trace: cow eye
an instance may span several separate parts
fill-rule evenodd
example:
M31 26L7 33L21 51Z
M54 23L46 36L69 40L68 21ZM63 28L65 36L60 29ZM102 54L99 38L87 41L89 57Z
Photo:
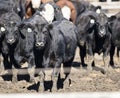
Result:
M91 24L94 24L95 22L94 18L93 20L92 18L90 21Z
M6 29L4 27L1 27L0 29L3 33Z
M30 28L27 29L28 32L32 32L32 29Z

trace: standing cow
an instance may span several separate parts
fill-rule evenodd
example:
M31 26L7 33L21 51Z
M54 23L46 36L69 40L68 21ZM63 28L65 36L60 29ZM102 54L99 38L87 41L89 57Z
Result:
M114 57L115 47L117 47L117 51L118 63L120 58L119 57L120 43L119 44L120 40L119 38L120 36L120 12L118 13L115 15L111 16L109 22L110 22L110 26L112 31L112 45L110 55L110 64L114 66L113 55Z
M92 12L87 11L87 13L83 13L84 18L83 16L82 18L82 14L80 18L83 22L79 22L78 25L80 29L78 29L79 33L82 36L78 39L82 39L80 41L80 46L83 47L79 49L81 49L80 56L81 54L81 61L83 65L84 63L84 57L87 56L87 60L86 61L88 65L88 69L91 70L92 70L92 66L91 66L94 59L94 54L96 53L101 54L99 53L103 53L103 59L105 68L105 72L108 68L109 63L107 59L110 57L108 56L110 51L111 45L111 31L108 23L108 19L106 15L103 13L98 14L98 15L94 12L90 13Z
M111 45L111 32L112 34L110 27L109 28L108 17L104 14L106 13L101 13L98 15L98 19L96 24L95 39L95 45L94 54L95 52L99 54L103 52L103 60L105 68L105 71L107 71L109 66L109 56Z
M37 61L43 60L41 68L53 68L52 78L53 82L53 85L52 90L57 90L57 84L58 76L60 72L60 67L63 62L64 71L66 76L66 80L64 82L64 86L66 82L68 86L69 76L72 62L74 58L75 52L77 45L77 32L76 28L72 23L67 20L63 20L61 21L56 21L54 22L50 25L45 26L42 32L38 32L36 36L36 43L38 43L36 48L37 48L40 54L36 54L38 55L42 55L42 58L37 58ZM41 71L40 69L40 85L39 90L44 84L44 69ZM43 90L44 90L43 88L41 89ZM41 45L42 43L42 47Z
M39 11L35 13L31 18L23 20L20 26L19 25L19 29L21 37L19 38L19 42L17 46L16 47L15 51L14 56L15 59L17 64L20 65L21 63L28 62L28 71L30 75L30 80L31 82L35 82L34 79L34 72L35 72L34 70L36 66L36 62L34 54L35 38L36 32L40 32L44 25L48 24L48 22L40 15ZM37 31L36 27L39 27L39 30Z
M4 14L12 10L14 10L21 18L22 20L24 18L25 14L25 4L26 0L0 0L0 17L3 13Z
M80 53L81 63L84 68L85 64L84 58L86 55L86 42L89 42L90 40L90 36L91 38L94 34L95 27L95 23L97 20L97 16L98 16L95 12L91 11L86 11L78 17L76 21L76 25L78 30L78 41L79 39L78 45L80 49ZM93 42L94 44L94 41Z
M14 50L16 46L18 37L17 34L18 36L18 24L20 24L21 20L21 19L13 10L11 11L6 13L1 16L2 21L1 19L0 23L1 33L2 33L6 34L4 36L4 38L1 44L2 48L1 46L1 51L4 58L3 62L4 64L5 69L10 69L11 71L12 65L13 63L14 65ZM16 36L11 36L12 34L16 34ZM13 74L13 81L14 79L14 75L16 74ZM17 67L16 65L13 67Z

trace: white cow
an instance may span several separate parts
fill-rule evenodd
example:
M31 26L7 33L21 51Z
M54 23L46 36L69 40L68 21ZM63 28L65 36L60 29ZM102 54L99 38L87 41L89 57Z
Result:
M48 23L52 23L52 22L54 19L54 15L55 15L53 6L48 3L48 5L47 3L44 7L44 10L39 13L48 21Z
M41 0L31 0L33 8L39 8L39 7L41 4Z
M63 17L69 20L70 20L71 13L71 9L67 6L65 6L61 9L62 11Z

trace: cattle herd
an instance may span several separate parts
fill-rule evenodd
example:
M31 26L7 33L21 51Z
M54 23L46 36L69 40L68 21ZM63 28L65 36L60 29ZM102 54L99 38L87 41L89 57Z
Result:
M11 69L13 75L12 78L12 83L17 82L17 74L13 71L21 69L21 64L28 62L28 72L30 76L30 82L35 82L34 77L35 73L35 69L39 69L38 75L40 84L39 86L39 90L44 91L44 84L45 74L44 70L50 68L54 69L51 75L53 83L52 90L57 90L57 82L60 71L61 64L63 64L63 67L65 75L66 76L64 82L65 83L69 84L69 76L71 69L72 64L75 54L76 48L79 47L80 51L80 55L82 67L84 67L87 63L87 69L90 73L92 70L92 63L94 60L94 54L96 53L100 54L103 53L104 73L106 73L108 69L109 65L114 67L114 61L113 59L115 48L116 47L118 51L116 52L119 58L120 42L120 12L115 15L108 17L102 10L101 6L94 6L91 4L82 0L73 0L72 2L76 9L77 13L76 20L75 24L66 19L62 16L60 8L54 4L51 4L55 10L55 18L53 22L49 24L42 16L40 13L44 8L45 5L36 10L36 11L32 17L24 20L25 10L25 0L0 0L0 51L1 57L4 60L0 62L1 69L3 66L5 70ZM108 63L108 59L111 58ZM87 57L87 59L84 58ZM95 67L95 62L94 65Z

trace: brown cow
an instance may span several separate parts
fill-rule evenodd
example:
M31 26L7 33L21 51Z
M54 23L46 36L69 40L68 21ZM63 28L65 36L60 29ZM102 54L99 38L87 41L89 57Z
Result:
M35 9L39 7L41 3L43 4L49 2L53 2L53 0L26 0L26 5L25 3L26 11L25 18L29 18L35 13Z
M69 10L65 12L67 12L67 14L63 11L63 15L65 18L67 18L67 19L70 18L70 19L74 24L76 19L76 14L78 13L76 12L75 6L73 5L73 3L71 2L71 0L60 0L57 2L56 3L58 6L60 6L61 9L64 9L66 7L67 9L69 8L70 9L70 13L68 13L69 12ZM68 14L70 15L70 17L69 16L66 16ZM68 8L67 7L68 7ZM65 14L66 14L66 15Z

